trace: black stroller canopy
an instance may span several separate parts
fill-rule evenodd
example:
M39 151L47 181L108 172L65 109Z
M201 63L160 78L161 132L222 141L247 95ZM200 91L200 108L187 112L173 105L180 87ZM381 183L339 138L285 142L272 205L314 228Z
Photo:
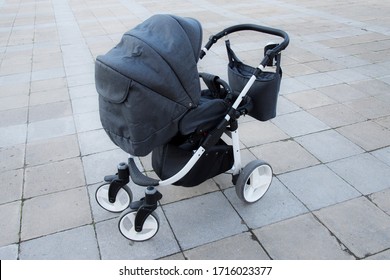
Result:
M157 146L164 144L178 132L178 122L186 112L199 104L201 90L197 66L202 40L202 29L200 24L197 20L190 18L184 18L171 15L155 15L124 34L119 44L106 54L96 58L95 75L96 88L100 96L99 103L100 117L104 128L114 143L129 153L136 156L144 156Z
M198 74L196 64L198 60L201 47L202 37L202 30L199 22L190 18L183 18L170 15L155 15L124 34L121 41L117 46L104 56L98 58L101 62L112 66L115 70L137 82L170 99L177 102L186 107L192 107L198 103L200 92L200 86L198 80Z

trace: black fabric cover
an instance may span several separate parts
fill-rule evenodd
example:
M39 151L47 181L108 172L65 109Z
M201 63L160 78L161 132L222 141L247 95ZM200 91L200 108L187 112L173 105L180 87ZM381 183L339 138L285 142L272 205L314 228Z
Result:
M153 148L166 143L178 132L179 121L187 111L198 106L201 92L197 68L202 38L202 30L200 24L197 20L169 15L155 15L145 21L123 35L120 43L106 54L97 57L95 67L95 76L96 88L99 94L99 109L101 122L103 127L113 142L123 150L135 156L146 156Z
M191 169L183 178L173 184L176 185L186 187L192 187L200 184L208 179L216 176L231 169L234 163L233 149L231 145L228 145L220 139L218 143L208 149ZM159 177L160 179L164 180L169 178L179 172L191 158L193 154L193 150L186 150L178 146L171 144L167 144L159 147L153 150L152 157L152 163L153 169Z
M203 90L201 98L197 108L188 111L183 117L179 123L179 130L182 135L188 135L197 131L207 131L215 127L226 115L228 111L229 105L224 99L213 98L209 90Z
M248 114L258 120L265 121L272 119L276 116L277 102L282 76L282 70L280 66L281 60L281 54L276 55L276 71L272 72L262 71L256 78L255 82L249 90L247 94L251 99L253 105ZM230 47L229 41L226 41L227 52L229 57L228 72L228 76L229 84L234 94L238 95L246 85L256 68L245 64L241 61L239 59Z

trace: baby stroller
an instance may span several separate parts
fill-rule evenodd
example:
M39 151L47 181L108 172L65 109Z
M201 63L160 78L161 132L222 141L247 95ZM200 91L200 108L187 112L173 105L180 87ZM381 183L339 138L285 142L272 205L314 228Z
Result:
M170 15L155 15L124 34L119 44L106 54L97 57L95 67L95 78L97 91L99 95L99 107L100 117L103 127L112 141L129 155L128 162L119 163L117 174L104 177L105 183L98 188L95 196L99 205L110 212L122 212L119 221L119 230L124 237L134 241L142 241L152 238L159 230L159 220L154 211L163 195L157 190L157 186L176 185L187 187L196 186L208 179L223 173L231 173L238 197L249 204L258 201L269 188L273 176L271 166L264 161L256 160L243 167L241 162L238 131L238 118L247 114L261 121L265 121L275 117L277 100L282 74L280 66L282 50L286 48L289 42L288 35L281 30L250 24L232 26L212 36L201 51L202 29L198 20ZM230 33L249 30L277 36L283 38L282 43L267 45L264 49L264 58L257 68L244 64L231 49L229 40L225 40L229 59L228 70L228 84L217 76L205 73L198 73L197 63L218 40ZM152 152L152 166L160 180L145 176L136 165L135 158L145 156ZM131 179L137 185L145 187L145 196L137 201L133 201L132 191L128 185ZM200 76L209 89L201 90ZM274 66L275 72L264 71L266 66Z

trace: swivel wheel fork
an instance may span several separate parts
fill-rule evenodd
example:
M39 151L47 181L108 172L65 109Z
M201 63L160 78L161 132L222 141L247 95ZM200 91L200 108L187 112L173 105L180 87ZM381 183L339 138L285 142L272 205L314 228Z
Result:
M130 240L135 241L143 241L147 240L151 238L158 232L159 226L159 221L158 217L154 211L158 205L158 201L162 198L162 194L156 190L154 186L149 186L145 191L145 197L138 201L130 203L130 209L122 214L119 220L118 226L120 231L123 236Z
M130 204L130 208L134 210L137 210L137 213L135 221L135 231L140 232L142 231L143 225L145 221L152 212L157 209L158 203L158 201L162 198L162 194L158 191L157 191L155 187L151 186L150 186L146 188L145 193L145 197L142 199L138 201L134 202Z
M118 173L114 175L105 176L104 179L105 183L103 184L97 189L95 194L96 200L101 207L108 211L118 213L128 208L132 200L132 193L130 187L126 184L128 184L130 180L129 178L130 174L128 166L126 163L120 163L117 168L118 169Z

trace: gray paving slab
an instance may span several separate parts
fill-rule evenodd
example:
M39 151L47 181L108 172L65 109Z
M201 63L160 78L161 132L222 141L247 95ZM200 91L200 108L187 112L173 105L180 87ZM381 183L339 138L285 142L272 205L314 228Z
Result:
M32 92L30 98L29 102L30 101L29 105L31 106L35 106L47 104L57 102L64 102L69 101L69 95L67 87L65 86L66 87L48 90L37 92ZM47 77L43 80L52 79L56 79L54 78Z
M28 127L28 142L52 138L69 135L76 133L74 121L72 116L67 116L69 117L64 117L56 119L52 119L41 121L30 123Z
M322 59L324 60L315 61L306 63L305 65L320 72L324 72L332 70L339 70L344 68L344 66L340 64L335 62L328 59ZM334 40L332 41L336 41L338 40Z
M324 131L307 135L301 137L295 138L295 141L302 145L303 147L323 163L329 162L359 154L365 151L340 134L333 130L328 130Z
M17 260L18 258L18 253L19 245L17 244L10 244L12 245L5 246L0 248L0 260Z
M277 109L277 114L278 116L281 115L299 111L302 109L282 95L281 94L278 98Z
M319 107L308 110L308 112L329 126L329 127L334 128L348 125L368 120L365 117L343 104L338 103L330 105L327 106Z
M368 119L373 119L382 117L387 116L390 114L390 101L386 102L386 101L380 99L376 96L377 97L372 97L364 98L344 103L350 108L364 116Z
M73 111L75 114L79 114L91 112L98 111L98 97L97 99L95 95L91 96L83 97L80 98L72 99L72 105Z
M83 75L87 74L94 73L94 69L95 65L93 60L88 60L90 61L82 61L78 64L72 65L65 64L65 71L69 77L75 77L78 75ZM101 45L99 44L99 51L95 54L94 55L93 48L94 47L92 43L87 43L90 41L100 40L104 41L105 39L106 38L99 37L95 38L97 37L87 38L86 43L90 46L90 50L94 57L103 52L104 52L104 49L108 49L112 46L111 44L107 44L107 46ZM85 85L89 85L87 84L83 83L79 85L73 85L70 89L73 87L78 87L78 86L82 87ZM94 87L94 83L92 82L93 87L94 91L94 94L89 94L90 95L94 95L96 94L96 90ZM89 95L85 93L84 92L83 96L87 96ZM75 99L73 95L71 95L71 99Z
M12 85L16 83L21 83L26 84L24 83L29 83L31 77L31 73L27 72L14 74L4 76L0 76L0 85L4 86L8 86ZM26 102L25 98L24 100L23 98L24 102Z
M284 141L275 142L252 148L249 150L259 159L261 159L269 163L272 167L275 174L279 174L315 165L319 163L317 159L296 142L292 140L286 140Z
M55 192L74 188L84 186L85 182L82 164L80 158L72 158L61 161L26 168L25 176L24 193L25 198L35 197L36 196Z
M92 130L101 129L102 127L100 120L99 113L96 111L92 112L74 115L74 120L76 128L76 130L78 133Z
M248 227L251 229L257 228L284 220L308 212L308 210L277 178L273 178L272 183L265 195L257 202L252 204L245 203L239 199L236 193L235 188L231 188L224 191L225 195Z
M35 122L52 119L64 117L73 115L72 114L72 107L70 102L68 101L59 101L61 102L56 102L43 104L34 106L30 106L29 111L29 122Z
M372 152L371 154L375 156L375 157L379 159L390 166L390 147L388 147L386 148L380 149Z
M375 96L377 100L382 101L384 103L389 105L390 103L390 95L388 94L383 94ZM383 116L386 117L387 117L387 115Z
M33 71L31 73L31 80L34 81L43 80L49 78L58 78L65 77L65 72L63 68L64 67L52 67L54 68L41 70Z
M30 88L30 83L31 82L27 81L26 82L12 83L0 83L0 87L1 91L0 96L2 97L20 95L28 95ZM16 56L12 54L8 54L9 56L16 57ZM6 57L5 57L2 63L6 62ZM5 51L4 56L7 56L7 51L6 53ZM27 57L31 57L31 54L28 54Z
M342 127L337 129L337 131L367 151L370 151L385 147L390 145L390 130L383 127L372 121L365 121L367 122L362 122Z
M87 73L79 75L68 76L67 79L69 87L79 86L94 83L94 72L91 71L90 73Z
M32 166L54 162L72 158L74 158L80 155L80 150L78 146L77 135L75 134L65 136L47 139L31 142L26 145L26 156L25 160L26 166Z
M168 204L173 202L182 200L212 192L218 191L219 189L215 182L215 181L211 180L207 180L199 185L194 187L188 187L176 186L172 185L164 186L159 187L159 191L163 194L163 198L160 201L161 204Z
M19 259L22 260L87 260L100 259L94 227L92 225L88 225L61 232L31 240L23 242L20 245Z
M317 210L321 208L354 198L361 196L359 192L324 165L319 165L280 175L278 177L284 185L288 187L300 201L301 201L311 210Z
M255 237L249 232L244 233L240 234L217 241L189 250L184 252L186 259L191 260L268 260L269 258L266 253L257 241Z
M307 63L303 64L288 64L283 66L283 73L284 75L288 75L290 77L297 77L303 75L307 75L311 74L318 73L318 71L306 65Z
M366 80L370 77L364 73L364 70L363 73L362 73L355 68L353 69L342 69L338 70L328 71L327 74L335 79L336 79L345 83L355 82L358 81ZM365 67L364 65L363 68Z
M285 132L292 137L295 137L307 134L324 130L329 129L329 127L325 124L308 113L304 111L295 112L277 117L271 121Z
M24 108L20 108L11 110L0 111L0 127L18 125L27 123L28 108L26 107L22 107Z
M22 144L26 142L27 132L27 124L18 124L20 125L15 125L3 127L0 127L0 135L2 135L0 139L0 147L4 147L17 145L18 144Z
M356 89L369 95L374 96L384 94L388 94L388 84L387 84L382 81L375 79L368 79L370 80L356 81L358 82L349 83L349 85Z
M366 258L366 260L389 260L390 258L390 250L387 250L379 253Z
M390 84L390 78L388 77L381 77L383 78L379 78L379 80L383 81L388 84Z
M9 96L0 98L1 103L0 107L0 111L15 109L26 107L28 104L28 100L29 100L28 96L24 95L17 95L15 96Z
M288 99L296 104L300 107L306 110L313 108L320 107L336 103L337 102L317 90L310 89L312 90L298 92L287 95L286 96Z
M346 250L344 246L340 244L333 234L326 228L311 214L305 214L294 218L286 220L255 230L254 233L266 250L272 259L283 260L299 259L304 260L320 260L355 259Z
M0 200L0 204L16 201L22 199L23 179L23 169L15 169L17 170L12 170L0 173L0 194L1 192Z
M110 150L117 149L117 146L111 141L106 133L103 129L97 129L99 130L95 130L83 132L78 134L78 138L80 147L81 155L83 156L100 152Z
M0 188L3 195L0 201L0 255L12 259L18 258L19 246L24 245L25 256L42 259L45 252L37 250L41 255L34 255L33 248L47 240L49 245L62 237L70 243L75 239L75 245L84 242L90 245L89 258L105 258L184 259L187 252L198 258L209 255L217 259L235 248L238 257L253 258L260 243L257 236L249 239L248 227L253 226L256 231L264 230L266 243L274 254L281 248L304 248L288 254L287 258L328 258L333 253L339 258L345 258L343 243L356 258L389 259L389 248L378 230L373 235L376 240L372 241L367 231L387 224L384 218L389 215L388 179L390 164L388 154L390 143L390 33L385 23L389 13L387 5L383 1L369 5L362 2L344 3L339 1L317 2L292 1L244 1L232 3L228 1L172 1L168 3L155 1L112 1L103 5L95 1L48 1L49 10L25 1L18 4L0 0L0 151ZM256 158L268 160L277 175L271 189L261 201L253 205L240 205L229 174L222 174L195 188L166 187L161 189L164 195L161 207L171 209L167 221L161 211L164 225L157 236L157 242L130 245L118 232L115 222L118 214L113 215L98 207L93 194L104 175L115 173L118 162L127 160L127 154L121 151L106 138L100 122L94 76L94 61L97 55L104 54L119 42L123 33L155 13L168 13L197 18L203 26L204 39L230 25L245 22L277 27L287 31L291 39L289 46L282 56L283 78L278 102L277 119L263 123L248 117L239 119L243 165ZM199 203L215 195L223 202L220 211L226 208L234 224L236 218L245 224L233 230L220 212L204 232L204 217L192 216L195 234L186 230L189 220L181 220L174 211L180 208L179 217L192 214L188 209L203 209ZM257 66L262 56L258 41L269 39L250 32L229 36L240 58L250 65ZM210 52L198 65L200 70L216 74L226 79L226 51L223 44L215 44ZM348 224L342 225L342 219L363 212L361 232ZM100 255L96 255L91 229L91 223L97 223ZM149 156L141 161L143 169L154 178ZM69 258L73 255L64 248L50 257ZM312 211L323 214L325 222L309 218ZM144 188L131 186L136 199L143 195ZM309 230L299 235L306 226L311 226L317 235L311 239ZM355 240L363 236L369 241L366 249ZM70 165L80 176L71 177L66 171ZM281 242L272 238L273 230L283 238ZM183 242L195 244L193 249L181 246ZM81 195L74 194L76 185L83 190ZM242 243L242 247L228 247L233 243ZM294 245L287 242L295 238L298 242ZM313 246L313 251L307 251L305 245ZM306 237L309 244L299 243ZM359 202L367 198L367 204ZM357 231L348 236L350 230ZM277 232L287 228L287 232Z
M37 92L43 92L47 91L48 92L53 90L66 88L67 86L66 78L64 77L60 77L62 78L47 78L43 80L31 82L30 90L32 93Z
M369 197L372 201L375 204L381 209L388 214L390 214L390 188L387 189L383 191L371 194Z
M69 93L72 100L76 98L80 98L90 96L96 96L96 88L94 83L89 84L77 86L69 87Z
M0 205L0 226L2 230L0 232L0 246L3 246L19 242L20 221L21 215L21 209L22 203L21 200L9 203Z
M116 150L107 151L86 156L82 157L82 159L85 175L86 181L88 185L100 182L103 182L104 176L108 175L112 175L117 173L117 164L121 162L128 162L128 154L119 149L114 149Z
M183 254L182 253L178 253L176 254L175 254L165 257L158 259L161 260L185 260L185 258Z
M232 177L232 175L230 174L224 174L226 173L213 177L212 181L213 180L216 183L221 190L223 190L229 188L233 186Z
M313 74L302 76L297 77L296 79L311 88L318 88L339 84L345 81L343 81L343 80L330 75L327 73L317 73ZM308 62L304 60L303 60L303 62Z
M372 64L364 66L360 66L355 68L356 70L365 75L372 78L379 78L384 77L389 75L388 64L388 63L381 62L381 63Z
M389 187L390 177L387 175L390 174L390 170L389 166L369 154L365 153L337 161L328 164L328 167L345 180L360 192L363 194L371 194L371 193L383 190Z
M363 258L381 252L390 247L390 217L364 197L360 197L355 199L322 209L314 213L327 228L358 258Z
M263 144L281 140L289 138L289 136L280 129L277 126L270 122L259 123L258 121L251 121L240 124L239 130L240 136L240 140L246 147L250 147L257 146Z
M354 100L363 98L368 96L366 93L360 90L350 86L350 85L346 83L341 83L343 84L340 84L324 87L319 88L318 90L333 99L339 102L346 102Z
M192 248L221 239L230 236L246 231L248 228L243 224L241 219L234 210L230 204L220 192L215 192L166 205L163 208L178 241L180 245L184 250Z
M0 147L0 172L21 168L23 168L24 164L25 151L25 147L24 143L19 145L4 147Z
M311 88L303 83L304 82L299 81L295 78L288 78L288 77L283 80L283 83L281 83L280 94L283 95L291 93L310 89Z
M78 188L69 190L36 197L24 201L22 212L21 240L24 241L65 230L92 223L88 195L85 187Z

